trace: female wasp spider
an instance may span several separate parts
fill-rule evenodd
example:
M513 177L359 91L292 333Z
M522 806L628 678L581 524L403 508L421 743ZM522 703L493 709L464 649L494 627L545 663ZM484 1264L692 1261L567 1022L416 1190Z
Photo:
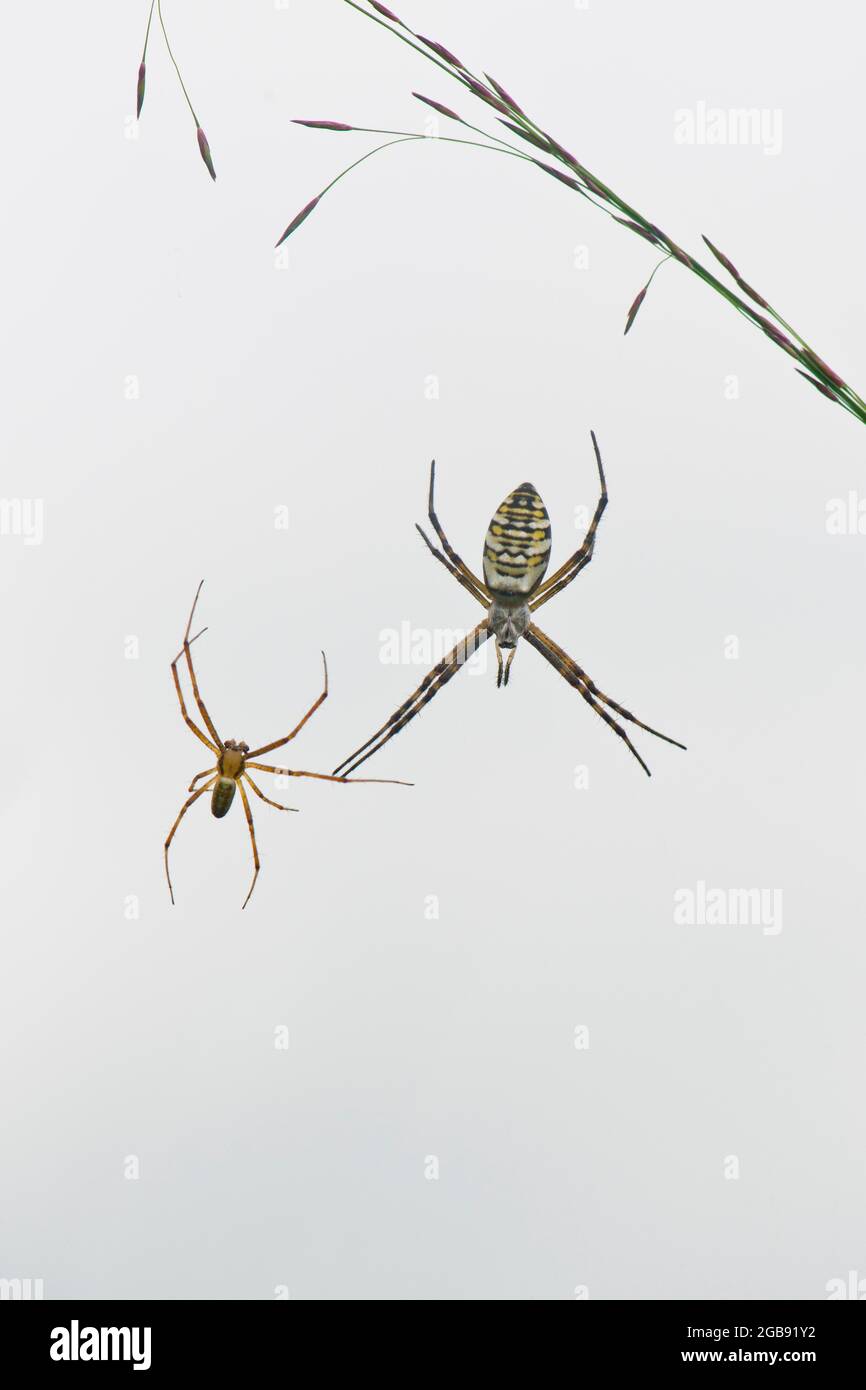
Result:
M373 735L333 771L346 775L356 770L414 718L486 640L495 636L498 667L497 686L506 686L518 641L522 638L537 650L626 744L648 776L651 772L626 732L608 710L649 733L682 749L686 746L648 726L602 692L576 662L532 621L532 613L572 582L592 558L599 524L608 500L604 471L596 436L591 432L601 487L601 496L583 544L543 583L551 550L551 525L543 501L531 483L523 483L504 500L491 521L483 547L484 582L471 571L449 543L434 508L435 462L431 464L428 516L443 548L437 549L420 526L416 527L432 554L487 611L484 620L428 673L417 689ZM502 651L510 653L504 663Z

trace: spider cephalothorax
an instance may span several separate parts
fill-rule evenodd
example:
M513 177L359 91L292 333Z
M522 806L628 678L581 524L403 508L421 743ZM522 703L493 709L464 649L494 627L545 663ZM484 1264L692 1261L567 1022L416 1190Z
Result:
M522 602L516 605L510 605L497 598L492 602L488 611L488 625L497 642L498 647L505 649L514 649L519 639L524 636L531 622L531 613L527 604Z
M249 787L259 799L277 809L291 811L295 809L274 801L264 794L250 775L250 769L289 777L300 777L340 783L374 781L381 779L350 779L346 776L294 770L265 764L251 760L291 742L328 696L327 664L323 652L324 674L324 690L289 735L252 750L246 742L221 739L200 694L190 648L205 629L190 638L193 618L201 588L200 584L191 610L182 648L170 666L183 719L193 733L216 757L216 764L193 778L188 790L191 794L182 807L164 844L165 868L172 904L174 900L168 861L169 848L180 823L189 808L207 791L212 789L211 810L215 818L222 818L227 814L234 800L235 790L239 791L250 835L254 865L253 879L243 906L248 902L256 882L260 866L252 814L245 787ZM177 668L184 655L196 705L207 731L202 730L188 714ZM196 784L204 780L204 784L196 790Z
M649 776L649 769L622 728L610 711L677 747L685 746L645 724L603 693L564 650L531 621L534 611L573 581L592 558L598 526L607 503L606 481L595 434L591 434L602 492L583 544L546 580L551 547L551 525L544 503L531 483L524 483L507 496L492 519L485 540L483 556L484 581L472 572L449 543L434 508L435 464L431 465L428 516L443 548L438 550L420 527L416 527L433 555L486 610L486 618L427 674L420 686L372 737L335 769L335 773L351 773L401 730L465 664L467 660L489 637L495 637L498 667L497 686L506 686L517 645L521 637L536 649L625 743ZM502 650L510 651L504 664Z
M217 764L219 775L212 792L211 810L214 817L221 818L226 815L232 804L237 783L245 771L245 754L249 753L249 744L227 739Z

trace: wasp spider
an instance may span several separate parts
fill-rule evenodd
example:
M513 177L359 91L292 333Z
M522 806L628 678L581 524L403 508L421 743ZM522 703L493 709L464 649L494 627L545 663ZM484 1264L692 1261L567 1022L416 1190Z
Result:
M165 868L172 904L174 900L168 860L169 848L181 821L188 810L206 791L211 790L211 813L216 818L223 818L228 812L238 789L251 838L254 872L251 885L243 905L245 909L254 888L260 867L253 820L245 785L262 801L279 810L292 811L297 809L277 803L264 794L250 775L250 769L288 777L303 777L332 782L381 783L383 779L352 779L348 777L277 767L252 760L291 742L328 696L327 663L323 652L324 672L324 690L289 735L251 750L246 742L221 739L201 697L191 655L191 646L206 629L189 638L203 580L197 591L186 629L183 646L170 666L184 721L200 741L216 755L216 765L195 776L187 789L191 794L182 807L169 833L164 846ZM208 734L196 724L187 711L177 667L181 656L185 657L195 702ZM207 779L200 788L193 790L202 779ZM398 785L412 784L389 782Z
M471 571L449 543L434 508L435 462L431 465L428 516L443 549L437 549L420 526L416 528L434 556L486 610L485 619L429 672L418 688L372 736L335 769L335 773L350 774L404 728L490 637L495 637L498 666L497 686L506 686L518 642L521 637L537 650L625 743L648 776L650 770L611 711L640 728L682 749L684 745L648 726L602 692L576 662L532 621L532 613L571 583L592 558L597 531L608 500L604 471L595 433L591 432L602 492L585 539L577 551L544 582L551 549L551 525L542 499L530 483L523 483L504 500L491 521L485 540L483 556L484 582Z

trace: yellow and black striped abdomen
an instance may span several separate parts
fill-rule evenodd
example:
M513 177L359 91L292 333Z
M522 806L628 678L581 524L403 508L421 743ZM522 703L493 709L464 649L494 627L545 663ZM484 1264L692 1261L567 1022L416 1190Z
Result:
M492 520L485 539L483 562L485 581L492 594L525 598L535 590L543 578L548 565L551 546L551 528L548 513L538 493L530 483L524 483L509 495L500 506Z

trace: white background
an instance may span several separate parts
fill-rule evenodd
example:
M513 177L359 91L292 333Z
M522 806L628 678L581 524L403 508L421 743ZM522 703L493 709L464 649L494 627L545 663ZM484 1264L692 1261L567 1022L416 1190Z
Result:
M414 87L484 119L446 78L337 0L164 5L169 34L213 151L219 181L211 184L158 29L152 32L143 122L133 140L135 81L148 5L100 2L84 11L58 2L15 9L0 92L4 128L2 496L45 500L44 543L3 535L4 729L0 1277L43 1277L47 1296L310 1298L541 1298L824 1297L828 1281L866 1267L863 1239L863 737L862 535L828 535L827 504L866 486L863 428L797 378L788 359L675 263L660 271L627 340L624 314L657 259L652 249L538 171L477 151L427 144L385 152L333 190L276 263L272 244L294 213L373 138L301 130L293 115L423 129ZM704 231L851 382L864 391L862 15L847 3L730 3L394 0L406 18L497 78L599 176L698 256ZM585 703L528 647L519 649L506 692L487 674L462 673L367 769L415 788L292 784L293 817L254 804L264 869L246 912L250 846L239 807L219 823L197 804L174 842L175 909L163 879L162 840L206 754L181 722L168 670L201 577L201 686L222 735L261 742L288 731L320 690L320 648L329 654L332 696L291 749L291 765L328 771L401 703L427 667L382 664L382 634L406 621L422 632L470 626L481 612L425 551L412 523L425 520L428 460L439 460L439 510L454 545L477 568L487 522L504 494L528 477L547 501L557 566L581 538L573 517L597 499L589 427L597 429L612 495L592 566L544 612L544 625L614 698L689 746L686 754L637 732L651 781ZM782 151L677 144L674 113L701 103L782 111ZM782 889L784 927L676 925L673 894L697 886Z

